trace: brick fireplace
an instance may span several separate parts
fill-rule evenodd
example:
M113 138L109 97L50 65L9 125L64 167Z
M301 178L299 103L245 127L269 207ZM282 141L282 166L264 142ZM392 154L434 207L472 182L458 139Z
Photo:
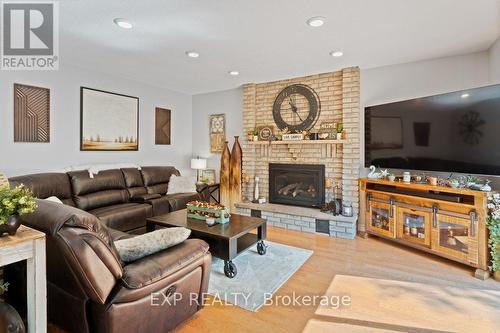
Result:
M346 140L334 143L323 143L319 141L304 143L282 142L270 145L266 143L258 144L246 142L246 136L242 138L243 159L242 172L250 181L242 185L242 196L248 200L253 199L254 181L255 177L259 177L260 194L270 200L270 165L277 164L310 165L324 165L324 176L330 183L338 186L337 196L344 200L352 203L356 216L358 212L359 202L358 182L360 163L360 127L359 104L360 96L359 77L360 73L358 67L351 67L334 72L259 84L244 84L243 89L243 129L245 133L251 131L260 126L274 125L272 110L273 103L276 97L282 89L292 84L305 84L312 88L318 94L321 104L320 117L312 129L319 130L320 123L327 121L342 123L347 136ZM334 186L322 189L326 203L333 198ZM303 208L304 214L311 218L318 217L309 210L307 215L304 211L312 208ZM302 231L312 231L313 226L309 225ZM300 215L300 207L292 211ZM326 214L320 218L327 218Z

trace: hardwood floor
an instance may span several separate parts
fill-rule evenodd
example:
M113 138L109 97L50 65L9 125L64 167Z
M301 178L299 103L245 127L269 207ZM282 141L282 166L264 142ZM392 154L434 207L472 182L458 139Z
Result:
M315 254L277 292L274 296L295 294L304 295L323 295L337 274L432 284L468 288L500 290L500 283L491 279L484 281L473 278L473 269L456 263L373 237L366 239L344 240L320 235L304 233L269 227L267 240L313 250ZM314 314L316 306L303 307L265 306L255 313L233 306L216 304L203 309L177 329L175 333L202 332L249 332L282 332L287 333L302 332L309 320L321 319ZM365 332L374 331L369 327L364 327L362 322L358 327L349 326L349 333L354 327L355 331ZM342 327L340 320L337 327Z

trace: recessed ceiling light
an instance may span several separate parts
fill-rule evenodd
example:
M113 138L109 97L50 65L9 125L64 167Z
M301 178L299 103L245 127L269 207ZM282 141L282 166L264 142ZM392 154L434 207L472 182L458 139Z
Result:
M228 72L231 76L236 76L240 74L239 71L233 70L232 70Z
M343 56L343 52L341 51L333 51L329 53L331 54L330 55L333 57L339 57Z
M115 18L113 21L115 24L121 28L127 29L131 29L133 26L133 24L129 21L123 18Z
M469 97L471 95L469 93L465 93L461 95L461 98L464 99Z
M197 52L193 51L187 51L186 54L189 57L193 58L197 58L201 55Z
M318 17L313 17L307 20L306 22L309 26L314 27L319 27L323 25L325 21L325 19L324 17L316 16Z

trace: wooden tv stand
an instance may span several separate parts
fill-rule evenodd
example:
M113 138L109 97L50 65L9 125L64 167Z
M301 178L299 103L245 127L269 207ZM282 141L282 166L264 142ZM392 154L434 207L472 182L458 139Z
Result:
M486 223L487 215L487 195L483 192L464 189L457 189L419 184L386 181L361 178L360 183L360 225L365 227L364 233L385 238L468 265L476 268L475 277L483 279L489 278L488 264L489 260L488 243L488 235Z

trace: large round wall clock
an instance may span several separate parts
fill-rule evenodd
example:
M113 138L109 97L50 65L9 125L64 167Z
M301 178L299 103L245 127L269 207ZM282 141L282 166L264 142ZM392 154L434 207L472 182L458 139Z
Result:
M275 123L280 130L287 129L289 133L298 133L309 130L313 127L319 117L321 107L319 97L315 91L309 86L301 84L295 84L286 87L279 93L274 102L273 109L273 115Z

